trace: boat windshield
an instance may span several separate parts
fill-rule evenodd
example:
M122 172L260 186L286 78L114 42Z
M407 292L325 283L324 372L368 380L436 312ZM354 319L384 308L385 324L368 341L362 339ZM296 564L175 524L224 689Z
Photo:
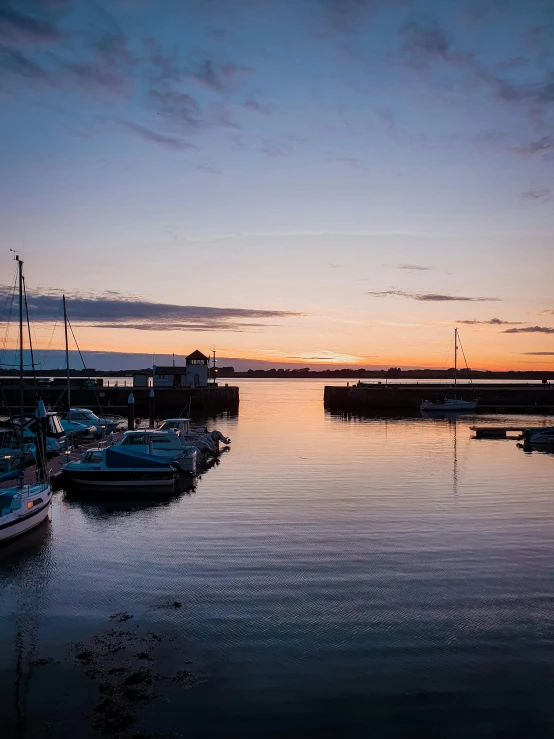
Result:
M121 440L121 445L143 445L147 444L147 439L145 434L131 434L124 437L122 441Z
M94 451L89 451L85 454L83 458L83 462L89 463L96 462L102 462L102 450L92 450Z

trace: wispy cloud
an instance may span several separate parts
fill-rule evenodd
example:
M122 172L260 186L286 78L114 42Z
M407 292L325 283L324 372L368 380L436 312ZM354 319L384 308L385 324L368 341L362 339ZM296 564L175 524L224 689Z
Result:
M523 355L534 356L554 356L554 351L537 351L535 352L526 352L522 353Z
M174 137L158 133L147 128L129 121L123 120L118 120L118 124L123 128L131 132L144 140L155 143L164 148L172 150L180 150L195 149L194 145Z
M432 269L426 266L414 264L400 264L395 267L400 270L415 271L429 271Z
M519 328L514 328L505 330L504 333L535 333L554 334L554 327L530 326L529 327Z
M111 291L103 294L77 292L66 294L69 318L73 323L94 327L159 331L179 330L200 331L252 331L268 325L267 321L271 319L280 319L300 316L301 314L289 311L227 308L168 304L148 301L136 296ZM37 288L29 291L29 309L32 320L37 323L48 323L58 319L62 291ZM7 286L0 286L0 300L6 300L11 294L11 288Z
M383 291L369 291L365 294L378 298L393 297L401 297L424 302L446 302L455 301L474 302L499 301L499 298L491 297L476 297L460 296L437 293L419 293L396 289L391 289Z
M261 104L257 98L251 96L244 101L243 106L245 109L265 114L270 113L269 108Z
M498 318L494 318L487 320L458 320L457 323L468 325L522 325L527 322L520 322L508 321L502 320Z
M360 159L353 157L338 156L334 156L329 158L329 162L335 162L343 164L348 167L356 170L362 173L366 173L369 171L366 165L363 164Z
M543 202L548 202L552 200L553 196L553 191L549 188L540 188L522 193L521 198L524 200L531 200Z
M61 32L55 24L47 20L43 20L33 16L14 8L12 4L8 1L4 0L0 8L0 39L14 43L31 43L56 42L60 40L62 36Z
M517 152L524 155L534 155L538 153L545 153L554 149L554 136L546 135L538 139L530 141L515 148Z

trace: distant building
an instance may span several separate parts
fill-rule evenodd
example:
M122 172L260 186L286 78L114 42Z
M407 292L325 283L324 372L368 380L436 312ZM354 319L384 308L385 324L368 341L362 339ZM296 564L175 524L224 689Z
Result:
M209 358L197 350L186 357L186 366L153 366L153 387L158 387L189 388L204 387L208 385L208 372Z
M209 358L198 350L195 350L193 353L186 357L186 376L188 387L203 387L208 385L208 379L209 371L208 367L209 363Z

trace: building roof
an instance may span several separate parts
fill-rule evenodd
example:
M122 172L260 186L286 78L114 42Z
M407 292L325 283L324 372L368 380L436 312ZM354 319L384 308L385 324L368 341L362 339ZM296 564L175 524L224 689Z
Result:
M179 374L177 375L186 374L186 366L160 366L156 365L155 371L155 375L172 375Z
M186 357L187 360L192 359L197 359L208 360L209 358L198 350L196 350Z

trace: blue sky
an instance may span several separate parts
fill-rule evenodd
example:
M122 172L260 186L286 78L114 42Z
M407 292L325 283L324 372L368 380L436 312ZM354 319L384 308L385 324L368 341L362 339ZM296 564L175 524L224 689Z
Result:
M0 0L0 117L2 235L6 253L0 256L2 283L9 286L13 272L8 247L19 248L25 256L29 289L38 299L35 316L41 342L52 334L51 296L62 290L74 296L81 343L89 350L176 353L215 346L226 356L286 363L358 363L367 366L441 364L453 324L462 321L475 366L534 368L551 366L554 305L551 298L554 177L554 3L541 0L445 0L438 2L359 0L125 0L97 3L64 0ZM144 320L145 303L170 305L166 314L152 305L152 320Z

